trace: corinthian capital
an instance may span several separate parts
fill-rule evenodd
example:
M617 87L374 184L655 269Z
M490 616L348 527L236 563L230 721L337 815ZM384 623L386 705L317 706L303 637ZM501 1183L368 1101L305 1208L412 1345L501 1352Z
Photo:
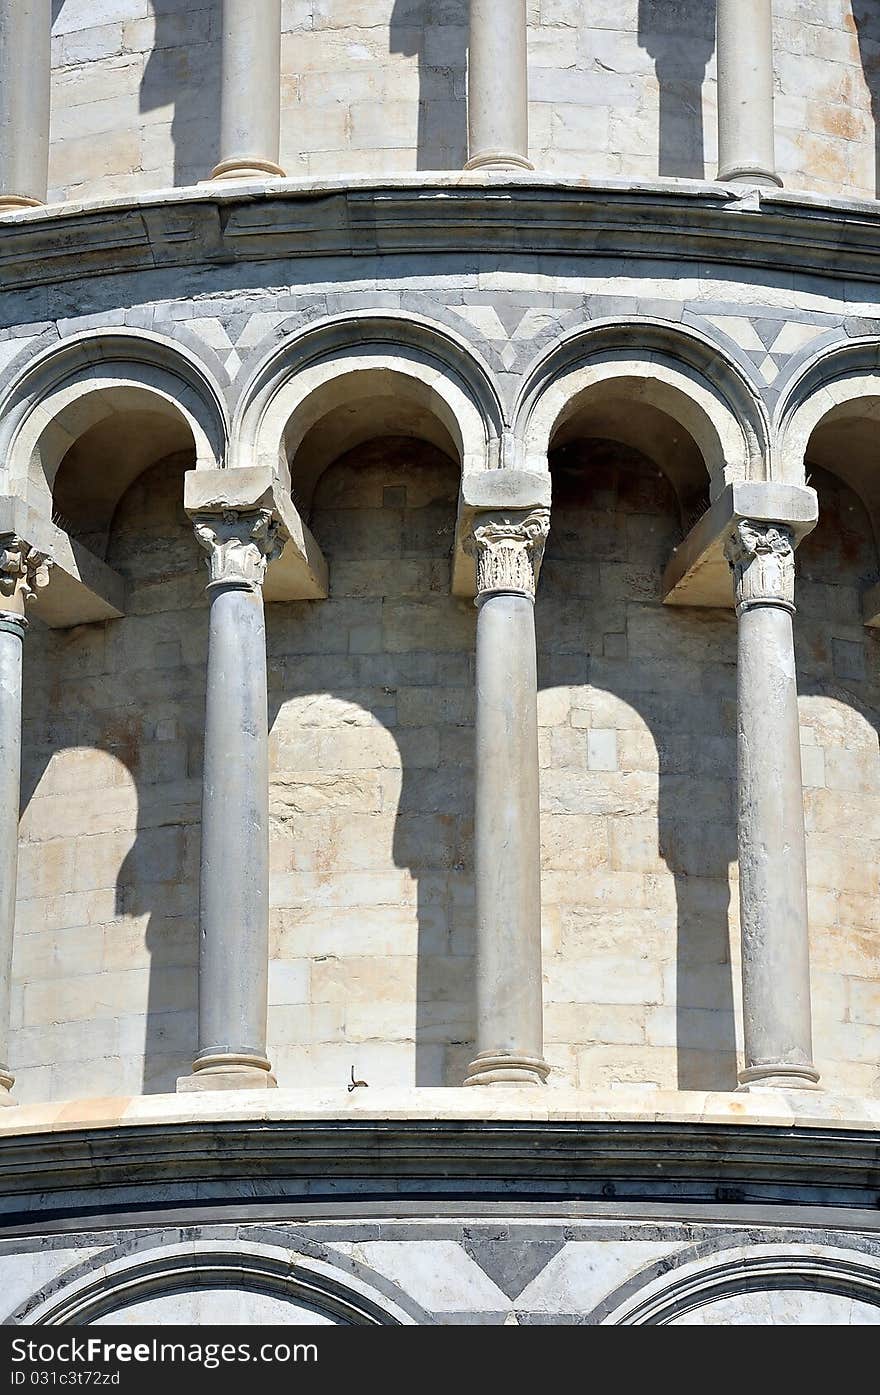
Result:
M49 583L49 570L52 564L48 556L36 550L15 534L0 535L0 609L23 614L27 602L33 599L38 591Z
M249 511L226 511L220 514L198 515L193 518L194 531L199 542L208 554L207 560L212 583L225 583L242 586L259 587L263 585L267 564L280 555L287 537L286 532L269 510Z
M479 516L466 548L476 559L477 580L476 587L478 597L495 592L522 594L533 598L550 524L549 509L536 509L524 514L484 514Z
M771 603L794 609L794 536L791 529L782 524L758 522L743 519L736 524L725 545L725 555L734 573L737 607L759 603Z

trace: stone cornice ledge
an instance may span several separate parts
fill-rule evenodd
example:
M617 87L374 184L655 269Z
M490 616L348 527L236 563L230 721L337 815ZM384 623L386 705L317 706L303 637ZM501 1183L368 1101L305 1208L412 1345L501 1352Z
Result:
M164 190L135 197L62 204L0 215L0 287L10 289L55 283L68 279L179 266L200 266L320 256L434 254L551 255L688 260L880 282L880 201L819 198L815 195L687 180L597 181L524 175L430 174L304 182L285 180Z
M597 1094L495 1087L488 1089L431 1089L246 1092L89 1100L5 1110L0 1131L0 1225L71 1223L75 1216L121 1214L177 1205L308 1204L338 1200L462 1198L542 1200L558 1199L746 1203L857 1207L870 1211L880 1205L880 1101L849 1100L812 1092L724 1094L627 1089Z
M696 1123L877 1131L880 1146L880 1100L836 1096L821 1091L683 1092L636 1087L589 1093L575 1090L494 1086L491 1090L444 1088L371 1088L354 1090L287 1089L99 1098L20 1106L0 1113L0 1140L28 1134L56 1134L73 1130L187 1123L259 1122L436 1121L563 1123L632 1122L692 1125Z

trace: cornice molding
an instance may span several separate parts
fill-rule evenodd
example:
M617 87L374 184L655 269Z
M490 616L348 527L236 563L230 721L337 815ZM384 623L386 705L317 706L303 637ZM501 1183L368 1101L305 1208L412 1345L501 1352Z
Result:
M755 268L880 283L880 202L840 199L696 181L595 182L528 175L457 174L309 182L275 180L231 188L184 188L123 199L57 205L0 216L0 289L51 285L67 279L191 267L330 256L475 254L673 260Z
M404 1188L408 1201L462 1198L527 1202L562 1200L697 1204L833 1206L874 1210L880 1200L880 1160L877 1132L830 1125L826 1128L660 1121L594 1120L359 1119L198 1120L92 1128L5 1137L0 1158L0 1228L20 1225L28 1217L45 1224L68 1216L194 1203L209 1207L246 1192L252 1200L394 1198Z

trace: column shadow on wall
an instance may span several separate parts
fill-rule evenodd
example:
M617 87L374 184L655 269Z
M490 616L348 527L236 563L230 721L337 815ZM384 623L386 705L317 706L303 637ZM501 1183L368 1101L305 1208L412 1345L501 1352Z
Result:
M114 1054L121 1060L118 1088L142 1088L144 1093L174 1091L177 1076L189 1070L197 1041L198 869L201 752L207 612L202 604L205 578L201 555L182 507L182 474L192 461L186 452L147 469L122 496L109 531L106 559L130 585L128 615L122 620L43 634L31 660L47 667L51 677L44 710L29 727L23 753L22 808L29 805L52 755L70 748L105 753L125 772L121 779L112 766L83 768L85 791L91 788L102 817L65 835L78 838L73 890L100 904L104 941L98 972L111 975L101 1014L116 1021ZM141 983L124 975L148 973L146 1010L140 1007ZM142 1078L138 1087L131 1078L134 1068ZM132 830L132 802L136 803L136 823ZM115 847L130 841L124 854Z
M103 711L97 740L126 764L138 792L137 836L119 868L116 883L116 914L119 925L121 970L127 934L149 951L149 982L143 1045L143 1093L174 1092L177 1076L188 1073L197 1047L198 968L198 880L207 618L205 559L182 507L183 473L193 462L183 453L149 468L129 487L117 507L110 534L107 562L126 577L129 585L129 617L108 626L107 643L116 650L113 667L129 676L131 697L128 709Z
M657 800L647 799L641 820L657 821L647 847L638 838L639 809L580 758L570 786L586 811L619 823L618 870L647 869L641 917L591 896L591 871L575 869L581 883L571 903L572 924L586 905L595 928L589 952L638 959L638 921L666 915L658 873L666 866L674 884L677 1083L684 1089L732 1089L736 1073L726 871L735 858L735 623L730 612L669 611L656 599L662 562L680 535L674 498L651 461L592 441L586 454L554 458L554 518L537 608L540 687L573 689L589 712L590 694L609 695L634 713L656 748ZM398 747L401 781L387 790L394 812L392 861L416 879L417 979L414 1021L416 1084L458 1084L473 1050L472 669L473 607L448 597L448 555L458 468L434 457L431 487L409 500L400 490L417 486L417 471L387 471L371 507L343 509L352 470L327 495L317 525L334 563L338 589L328 603L268 606L270 723L290 698L312 693L359 705ZM207 613L204 560L180 506L182 458L156 465L131 487L116 510L108 558L133 587L128 619L61 632L33 632L25 646L26 696L21 809L27 810L54 753L69 749L104 752L126 772L138 802L134 841L108 881L76 872L79 890L113 888L115 917L106 927L104 970L115 975L142 968L144 942L150 954L147 1018L115 1002L120 1054L143 1059L143 1091L171 1091L196 1049L199 803ZM798 684L803 697L833 698L880 730L874 695L873 645L860 624L858 588L876 579L876 551L869 520L851 492L816 469L822 523L799 552ZM360 1069L360 1044L341 1043L339 1086L352 1063L372 1085L384 1084L381 1050ZM93 835L99 856L114 833L102 823ZM391 584L376 585L377 546ZM351 849L364 834L342 804L342 819L353 824ZM100 788L91 773L96 802L127 783ZM435 704L418 726L412 722L418 703ZM663 1015L655 1013L658 1046L664 1041ZM591 724L571 736L583 748ZM394 569L415 569L408 584ZM544 771L545 795L556 786Z
M860 51L863 75L870 94L872 115L874 126L875 158L875 196L880 197L880 7L875 0L853 0L852 14Z
M468 22L468 0L395 0L390 22L389 53L417 57L419 80L419 97L416 168L420 170L460 169L467 160L467 124L466 89Z
M877 630L863 625L862 594L880 579L875 525L864 500L873 496L874 433L868 425L861 442L837 422L816 432L810 450L821 440L824 469L807 457L807 477L819 496L819 526L800 544L797 554L796 614L794 627L803 750L807 837L807 867L811 885L810 912L814 1059L828 1062L848 1054L843 1043L859 1030L828 1017L835 1011L834 977L852 974L851 983L876 976L879 945L873 918L876 901L876 860L873 854L877 795L880 659ZM857 1046L852 1060L865 1060ZM833 1089L829 1072L823 1084Z
M583 955L633 964L640 960L639 927L645 932L644 958L657 961L658 947L674 935L674 981L663 986L673 1004L649 1006L645 1039L634 1034L610 1049L625 1060L629 1047L675 1047L679 1089L734 1089L737 1068L729 926L729 866L736 863L736 633L732 612L666 609L659 601L661 570L682 533L675 493L653 462L626 447L596 440L562 448L553 454L553 521L539 589L537 623L540 688L569 687L581 708L574 728L551 731L550 768L542 771L544 807L601 819L610 838L609 862L591 870L585 855L580 888L562 912L563 955L573 960L579 944ZM617 771L602 744L618 716ZM630 998L611 987L609 1006L641 1008L637 990ZM600 732L595 764L589 756L588 730ZM666 901L669 876L674 886L674 914ZM628 880L637 903L620 898ZM586 986L583 1020L588 1021L590 987Z
M155 26L154 46L145 63L139 97L139 109L143 114L156 113L153 125L146 126L142 137L148 147L153 132L160 136L163 117L158 114L163 108L171 108L170 137L173 147L173 185L191 185L209 177L219 158L221 29L221 0L150 0ZM148 148L144 154L145 168L160 169L165 165L160 145L154 157Z
M399 471L383 474L377 508L325 508L318 521L340 581L342 565L349 563L349 584L327 602L267 605L270 728L285 702L308 693L358 707L373 720L362 732L387 731L387 761L374 778L383 810L393 810L392 864L411 875L416 904L374 906L366 890L354 893L338 915L371 922L373 936L387 914L389 947L415 923L414 968L413 1024L394 1060L385 1051L393 1032L382 1008L382 976L391 983L391 1001L410 1009L409 989L394 991L394 971L379 954L380 986L376 999L359 987L351 1003L358 1012L376 1007L375 1028L361 1025L358 1042L335 1038L339 1075L324 1083L348 1084L350 1065L373 1086L401 1082L401 1053L414 1054L414 1084L459 1084L473 1052L472 659L475 610L449 596L449 559L460 468L431 446L424 485L409 442ZM181 507L183 471L192 460L176 456L145 471L123 495L110 530L107 560L129 582L129 614L122 620L46 634L28 659L52 675L44 711L30 710L23 771L23 809L30 803L53 753L72 747L108 754L126 774L104 790L93 766L89 776L103 814L93 836L101 870L82 884L107 899L102 972L148 971L146 1012L136 1003L141 990L119 981L108 989L107 1016L116 1019L117 1089L137 1089L131 1075L136 1067L145 1093L174 1091L177 1076L188 1073L197 1046L200 801L208 614L204 559ZM385 870L381 850L375 856L345 792L338 807L350 872ZM319 944L303 957L294 928L272 957L326 959L333 953L333 919L326 954ZM335 730L322 727L327 759L313 773L332 782ZM117 822L112 815L113 789L130 792ZM295 1048L280 1083L296 1085ZM392 580L373 584L378 553ZM310 908L321 905L316 876L305 898ZM360 565L365 569L365 591L353 576ZM400 566L414 571L409 581L394 572ZM114 825L125 851L113 847ZM324 881L332 890L339 868Z
M348 1085L351 1068L371 1086L399 1084L405 1071L420 1086L460 1085L472 1056L476 1012L473 987L473 649L476 613L472 603L450 597L450 558L461 468L433 445L396 437L367 443L330 465L317 486L310 524L330 563L330 600L267 606L272 785L271 816L279 846L273 862L276 877L292 867L296 889L275 910L273 958L313 960L312 1011L342 1010L350 1027L332 1040L314 1041L320 1053L318 1084ZM394 868L408 874L402 889L384 889ZM361 879L356 895L344 890L353 879ZM295 706L288 725L282 709L291 701Z
M713 0L677 0L673 5L667 0L639 0L637 38L654 61L659 91L659 172L661 176L701 179L706 178L703 124L703 86L707 66L715 48L715 26L716 6Z

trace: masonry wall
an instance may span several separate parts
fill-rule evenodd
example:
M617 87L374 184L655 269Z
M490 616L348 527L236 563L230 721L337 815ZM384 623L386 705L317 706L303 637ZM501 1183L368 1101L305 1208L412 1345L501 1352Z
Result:
M267 607L271 735L272 915L269 1046L281 1085L341 1087L351 1073L373 1085L460 1084L473 1042L472 755L474 606L448 595L458 467L432 446L397 439L362 446L324 473L311 522L331 565L330 600ZM730 611L669 610L658 603L661 569L681 531L673 493L651 460L608 442L583 441L553 455L554 521L537 604L540 694L546 1038L552 1086L734 1088L740 1040L735 825L735 622ZM155 465L126 493L115 518L108 559L133 583L127 618L63 633L33 632L27 643L26 758L12 1050L21 1101L172 1089L195 1051L200 764L207 610L204 563L180 507L183 455ZM876 1094L880 1007L877 639L860 625L859 591L878 566L867 519L851 492L817 470L822 523L801 552L799 647L817 1059L829 1089Z
M207 627L202 555L182 508L183 470L190 461L179 457L150 469L130 488L116 512L107 560L131 582L129 614L120 624L83 626L67 632L33 632L26 648L27 713L24 722L23 795L14 971L19 980L13 1012L22 1092L30 1099L173 1089L176 1076L191 1057L196 1034L201 767Z
M659 604L661 570L682 533L673 489L651 460L610 442L587 441L555 453L552 534L538 600L541 703L547 1034L551 1059L570 1079L587 1088L630 1082L685 1088L731 1089L736 1085L735 970L730 933L738 926L735 813L736 632L732 612L672 610Z
M267 610L270 677L273 965L270 990L269 1046L280 1077L292 1084L344 1085L352 1069L369 1084L460 1085L473 1051L473 656L476 615L474 604L450 597L450 563L458 490L458 467L433 447L394 439L361 447L326 470L316 492L311 524L331 566L331 595L327 604L274 605Z
M872 529L863 507L852 491L823 470L814 469L811 481L819 493L820 524L799 552L799 615L796 627L810 896L811 958L817 1064L831 1079L840 1074L854 1092L872 1096L880 1090L880 825L877 800L880 793L880 755L878 751L880 651L875 633L861 625L860 598L865 582L877 575L877 554Z
M714 177L717 160L714 54L714 0L530 0L531 155L539 170L588 178ZM282 163L290 177L322 177L461 167L466 157L466 0L285 0L283 11ZM108 196L195 182L208 176L218 154L220 0L56 0L53 36L51 198ZM876 116L880 105L880 11L873 0L775 0L777 159L786 187L873 198L877 192Z

